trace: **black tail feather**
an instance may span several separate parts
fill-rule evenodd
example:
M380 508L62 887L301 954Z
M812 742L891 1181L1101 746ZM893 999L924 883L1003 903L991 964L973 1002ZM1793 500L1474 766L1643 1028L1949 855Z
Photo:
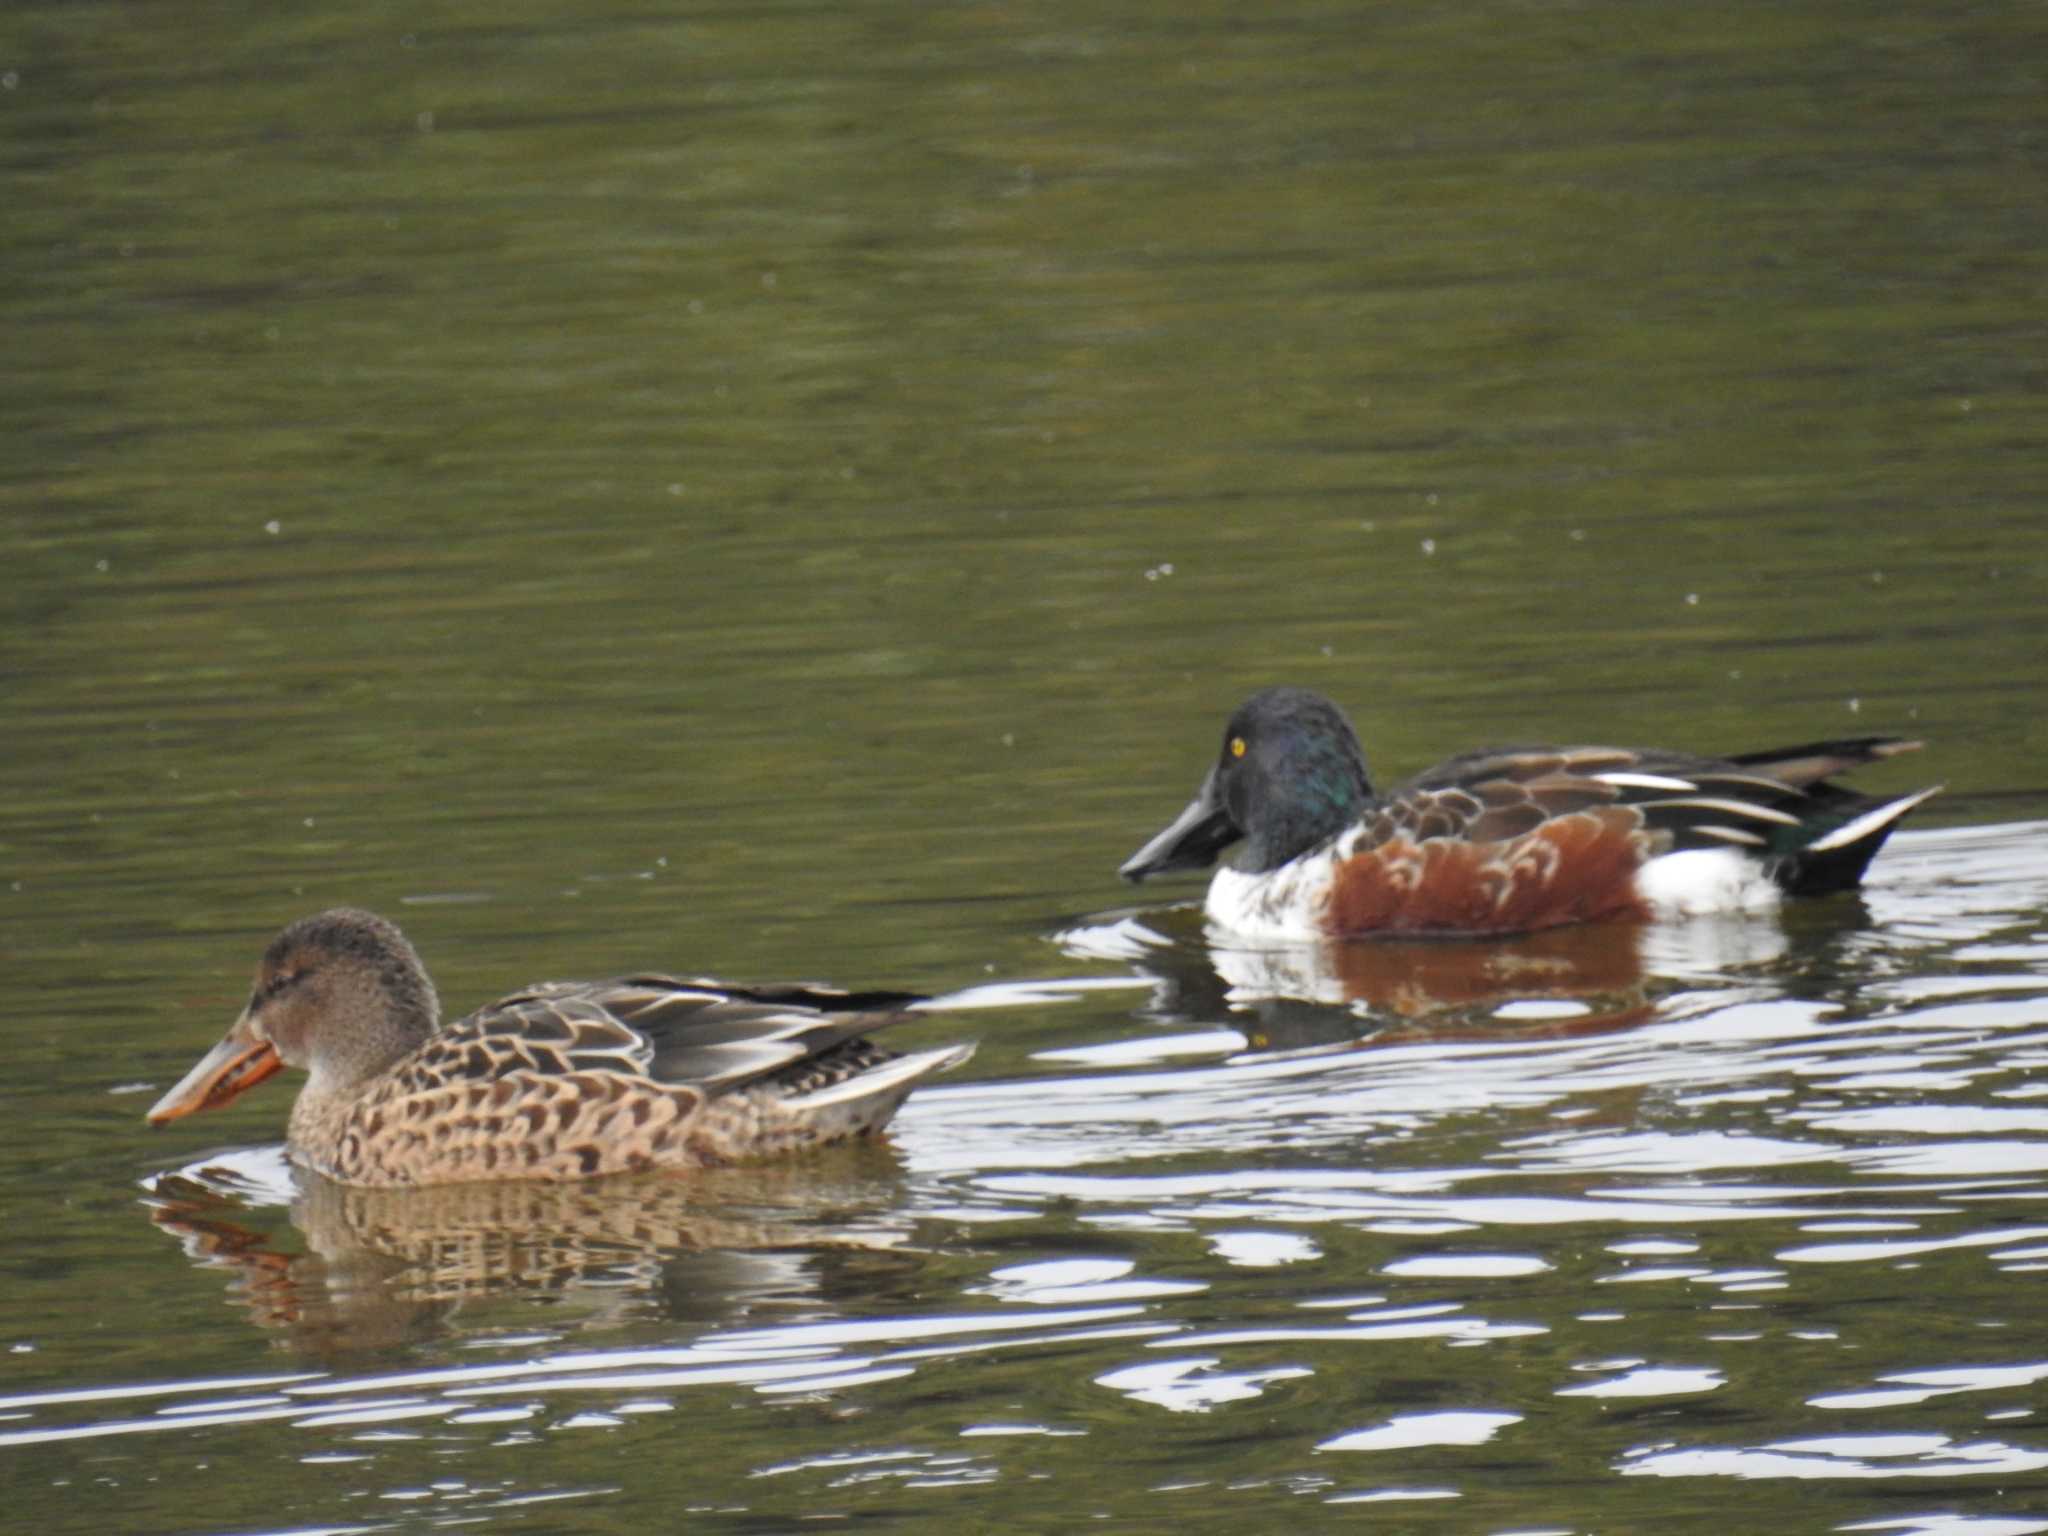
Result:
M1942 789L1939 785L1891 799L1865 796L1822 783L1809 792L1809 799L1826 801L1827 809L1820 815L1807 817L1800 831L1801 845L1782 849L1771 864L1772 879L1791 895L1816 896L1854 889L1860 884L1868 865L1907 813Z

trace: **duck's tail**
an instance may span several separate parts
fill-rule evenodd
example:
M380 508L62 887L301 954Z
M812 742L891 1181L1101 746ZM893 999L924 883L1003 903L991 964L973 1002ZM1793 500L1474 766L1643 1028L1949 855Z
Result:
M1821 784L1808 793L1828 802L1785 833L1785 846L1776 849L1770 867L1772 877L1786 892L1807 897L1852 889L1859 884L1870 862L1903 817L1944 788L1940 784L1884 801Z
M787 1111L802 1118L823 1141L872 1134L885 1128L914 1088L930 1076L956 1067L972 1057L975 1047L970 1043L889 1057L857 1072L783 1100Z

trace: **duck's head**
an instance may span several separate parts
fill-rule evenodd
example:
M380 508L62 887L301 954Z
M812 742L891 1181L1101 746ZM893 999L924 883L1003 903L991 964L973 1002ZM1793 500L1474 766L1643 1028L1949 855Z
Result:
M1338 832L1362 815L1373 797L1364 757L1350 722L1332 701L1310 690L1280 687L1259 691L1237 709L1225 729L1219 754L1194 798L1179 816L1121 865L1120 875L1135 883L1157 873L1208 868L1222 851L1242 837L1246 846L1234 861L1249 873L1271 871Z
M149 1123L161 1124L204 1109L219 1108L288 1065L310 1072L316 1089L341 1092L381 1070L427 1037L438 1019L438 1001L418 955L395 925L366 911L340 907L292 923L269 945L257 970L248 1003L222 1040L147 1112Z

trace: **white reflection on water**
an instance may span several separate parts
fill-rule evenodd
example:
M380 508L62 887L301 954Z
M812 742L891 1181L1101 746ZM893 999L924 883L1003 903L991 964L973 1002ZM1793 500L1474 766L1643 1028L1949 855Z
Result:
M1819 1263L1859 1263L1901 1258L1946 1250L1989 1247L2047 1237L2048 1227L2023 1227L1963 1234L1943 1239L1854 1242L1801 1246L1781 1251L1778 1256L1792 1262Z
M1554 1267L1538 1256L1491 1253L1441 1253L1394 1261L1384 1266L1382 1272L1394 1276L1416 1277L1420 1276L1492 1278L1540 1274Z
M1374 1428L1350 1432L1319 1443L1317 1451L1368 1451L1401 1450L1433 1445L1477 1445L1486 1443L1510 1425L1523 1421L1519 1414L1476 1412L1441 1412L1399 1416Z
M1749 1479L1868 1479L2006 1476L2048 1468L2048 1452L2014 1446L1995 1440L1958 1444L1944 1434L1845 1436L1782 1441L1751 1448L1645 1449L1619 1468L1626 1475L1673 1477L1719 1476Z
M1880 1381L1900 1384L1895 1388L1825 1394L1808 1399L1809 1407L1864 1409L1908 1405L1958 1393L2022 1389L2048 1378L2048 1363L2036 1362L2022 1365L1966 1367L1888 1374L1876 1378Z
M885 1319L711 1335L682 1348L574 1352L525 1361L349 1378L289 1378L283 1391L256 1401L170 1405L153 1416L0 1431L0 1447L282 1419L301 1429L330 1429L445 1418L471 1424L528 1419L542 1411L534 1401L501 1412L464 1413L476 1399L574 1392L634 1393L720 1386L745 1386L763 1394L840 1390L905 1376L921 1361L1030 1341L1037 1344L1143 1338L1171 1327L1090 1327L1137 1315L1140 1308L1125 1306L1007 1311L972 1317ZM214 1382L104 1389L90 1395L104 1401L196 1391ZM558 1428L602 1427L619 1421L581 1408L555 1420ZM86 1394L46 1394L9 1400L18 1407L43 1407L80 1400ZM670 1406L665 1400L638 1398L610 1407L610 1413L655 1411Z
M1901 1518L1856 1522L1839 1526L1838 1530L1885 1532L1898 1536L2037 1536L2048 1531L2048 1520L1991 1516L1978 1517L1948 1513L1935 1513Z
M1264 1231L1226 1231L1209 1234L1208 1243L1210 1252L1225 1263L1244 1268L1271 1268L1312 1261L1323 1256L1321 1248L1308 1238L1299 1234Z
M993 1271L987 1284L967 1287L966 1294L981 1294L1040 1305L1068 1305L1078 1302L1118 1301L1189 1294L1209 1289L1203 1282L1132 1278L1133 1265L1124 1260L1062 1260L1011 1266Z
M1640 1366L1608 1379L1560 1389L1553 1395L1561 1397L1622 1398L1679 1396L1707 1392L1725 1385L1726 1378L1720 1371L1707 1368L1659 1367Z
M1140 1402L1178 1413L1205 1412L1226 1403L1258 1397L1273 1383L1305 1377L1312 1373L1301 1366L1234 1372L1221 1369L1220 1357L1204 1356L1157 1361L1107 1372L1095 1378L1095 1384Z

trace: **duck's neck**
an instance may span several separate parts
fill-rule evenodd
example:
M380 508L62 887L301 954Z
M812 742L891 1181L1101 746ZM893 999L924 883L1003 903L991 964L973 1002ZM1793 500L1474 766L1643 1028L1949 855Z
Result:
M293 1105L288 1124L288 1145L293 1159L324 1172L333 1166L342 1142L348 1132L348 1122L362 1095L363 1084L354 1084L338 1090L309 1078Z
M1342 832L1365 814L1375 799L1362 759L1334 745L1299 758L1287 777L1285 791L1256 796L1237 866L1249 873L1266 873L1281 866Z
M385 1006L378 1012L376 1025L343 1038L345 1043L322 1052L311 1064L289 1118L288 1138L295 1157L323 1168L331 1164L364 1101L390 1079L392 1070L420 1048L438 1028L438 1002L423 972L413 970L379 978Z

